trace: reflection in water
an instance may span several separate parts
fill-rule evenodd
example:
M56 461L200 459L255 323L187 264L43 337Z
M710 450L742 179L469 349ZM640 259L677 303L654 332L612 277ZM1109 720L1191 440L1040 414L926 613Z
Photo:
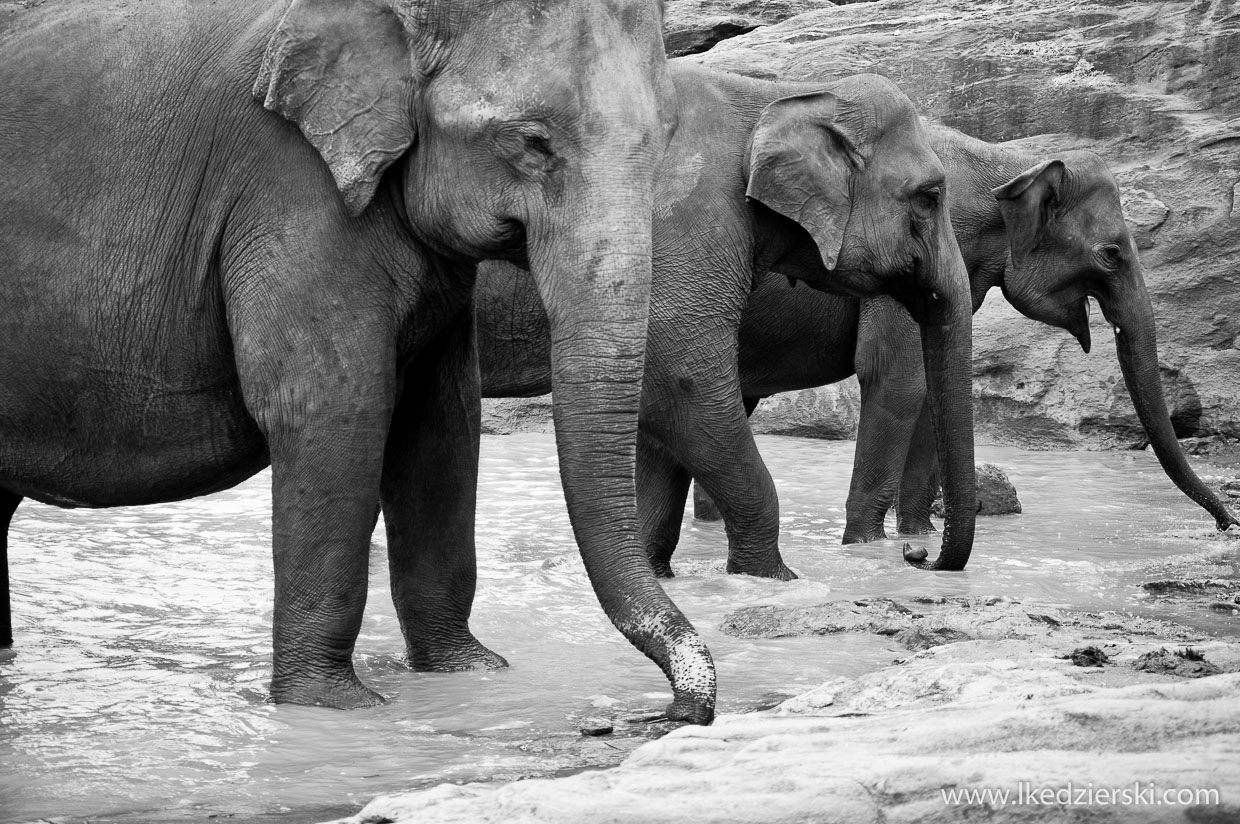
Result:
M378 793L447 780L510 778L614 761L623 753L576 733L582 715L628 715L662 707L671 696L662 674L613 630L596 602L571 539L550 435L484 438L478 524L479 584L473 623L477 637L510 660L512 669L494 673L413 674L400 665L402 643L388 592L382 528L375 535L369 604L358 647L359 674L392 700L383 707L346 712L266 704L270 664L271 590L269 474L214 496L172 505L106 511L65 511L26 502L14 519L9 546L17 642L13 652L0 652L0 822L141 811L162 821L182 812L257 813L364 803ZM1003 465L1018 488L1026 514L979 521L977 547L965 573L927 573L902 564L898 541L840 546L852 444L763 437L759 442L781 493L783 556L804 578L788 584L723 574L723 525L687 522L669 592L704 634L719 667L720 711L739 711L809 687L835 675L859 675L902 654L890 639L870 635L740 641L714 629L722 615L738 607L762 602L805 603L883 595L1000 595L1091 609L1144 609L1139 585L1165 556L1219 557L1231 540L1214 537L1211 520L1168 483L1153 457L1142 453L1036 453L981 446L978 458ZM1232 620L1219 617L1212 629L1226 631Z

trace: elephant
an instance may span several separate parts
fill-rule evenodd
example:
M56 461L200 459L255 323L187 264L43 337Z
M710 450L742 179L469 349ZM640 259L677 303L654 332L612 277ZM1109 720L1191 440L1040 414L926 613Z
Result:
M929 392L944 469L947 517L940 555L925 567L962 569L972 548L975 513L971 383L971 306L966 275L951 229L943 172L911 103L889 80L864 74L827 84L778 83L719 72L672 59L671 74L681 103L680 124L659 171L654 213L654 275L638 442L637 484L642 533L657 574L670 574L660 549L674 543L688 478L679 468L685 465L716 497L729 516L729 570L785 579L796 577L778 556L778 500L744 414L736 357L737 333L754 278L763 271L783 272L815 288L851 295L891 295L917 317L925 347ZM539 396L550 389L551 331L531 279L511 263L487 262L479 267L477 323L483 396ZM758 532L731 527L742 523L762 526Z
M995 286L1018 311L1032 319L1067 330L1090 352L1087 296L1096 299L1114 331L1120 366L1140 420L1168 477L1224 530L1239 522L1190 468L1176 439L1160 383L1153 313L1136 247L1124 221L1118 185L1102 159L1091 151L1071 151L1044 156L1016 146L986 143L943 126L926 126L931 144L947 169L951 219L969 272L974 312ZM915 324L899 304L884 297L852 299L791 288L784 277L764 272L751 297L740 326L738 359L746 412L751 412L762 397L838 381L857 373L861 387L862 405L843 541L848 544L885 538L884 517L895 501L900 534L930 532L930 505L934 495L934 449L923 399L926 393ZM675 539L659 547L658 563L670 558ZM744 523L729 528L760 532L767 524ZM771 543L766 563L779 554Z
M942 126L930 128L931 139L954 184L951 200L957 235L969 269L975 313L991 288L998 287L1011 306L1029 318L1070 332L1088 355L1091 345L1087 298L1095 298L1113 331L1119 364L1131 400L1164 472L1185 495L1209 512L1221 532L1240 523L1193 471L1178 443L1162 391L1153 312L1137 247L1125 223L1118 184L1102 159L1091 151L1069 151L1044 157L1010 146L987 144ZM844 543L884 539L884 514L895 505L900 534L922 534L933 530L929 510L935 494L933 447L924 438L931 421L923 405L916 329L899 306L879 299L863 303L855 360L863 401L848 505Z
M374 705L384 699L359 680L352 661L366 596L368 541L379 502L385 515L392 592L412 669L444 671L507 665L468 628L475 587L474 522L480 419L472 298L477 260L507 258L528 267L550 317L557 443L571 521L592 585L611 620L672 682L671 718L709 724L714 713L715 677L709 650L651 573L639 535L633 467L649 301L653 177L679 117L661 43L661 3L655 0L584 3L567 0L227 0L119 5L61 0L5 19L0 40L0 275L0 520L5 528L2 642L12 644L6 527L24 497L63 507L137 505L186 499L232 486L268 466L272 467L274 587L272 696L275 701L343 708Z

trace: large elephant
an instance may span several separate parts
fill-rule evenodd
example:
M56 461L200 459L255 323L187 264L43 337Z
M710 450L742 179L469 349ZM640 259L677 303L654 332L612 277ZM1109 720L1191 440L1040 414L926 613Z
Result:
M273 470L274 699L347 708L382 700L356 677L351 659L365 601L368 538L380 500L386 516L392 588L411 667L435 671L504 665L467 627L475 586L474 527L479 420L471 298L477 260L497 256L527 263L551 317L557 440L572 524L594 587L610 619L672 680L672 717L705 723L713 717L715 682L709 651L651 574L638 533L633 466L648 309L653 175L676 123L675 93L665 68L657 0L587 3L564 0L226 0L118 5L61 0L5 19L0 42L0 515L5 527L22 497L63 506L116 506L176 500L229 487L270 464ZM1 642L11 643L6 564L6 572Z
M960 569L971 551L975 513L970 368L971 307L967 281L942 194L945 176L910 102L890 82L870 74L819 85L764 82L672 61L672 74L681 104L681 121L658 177L654 231L654 282L638 448L638 498L644 538L657 572L671 574L666 560L675 544L688 478L679 468L686 465L714 495L729 517L729 570L783 578L795 577L778 556L778 503L774 487L756 448L744 413L736 357L737 332L755 275L768 269L789 274L818 288L855 295L892 294L919 320L944 472L948 516L937 568ZM479 268L478 333L484 396L540 395L550 388L548 360L552 337L531 279L510 265L488 263Z
M1079 150L1045 157L1010 145L991 145L944 127L931 126L927 133L949 176L948 197L955 231L970 275L974 310L992 287L999 287L1009 302L1028 317L1070 331L1088 352L1090 345L1086 297L1095 297L1113 328L1122 372L1140 419L1167 474L1185 494L1209 512L1221 531L1239 522L1193 472L1177 442L1160 384L1153 314L1136 248L1124 221L1117 183L1097 154ZM751 411L761 397L838 381L856 372L862 387L862 411L844 537L846 543L884 538L883 517L896 500L900 533L930 531L929 508L933 492L934 449L923 407L925 388L916 327L900 305L881 298L855 300L790 288L784 277L766 274L759 281L742 320L738 358L746 409ZM768 523L731 523L728 528L766 535ZM771 545L767 564L779 552Z

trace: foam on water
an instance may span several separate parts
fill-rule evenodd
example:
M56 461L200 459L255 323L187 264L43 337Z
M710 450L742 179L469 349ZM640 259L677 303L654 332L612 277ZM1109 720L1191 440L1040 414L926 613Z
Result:
M172 505L105 511L67 511L25 502L14 519L9 546L17 645L0 656L0 821L140 812L153 821L215 813L247 815L359 805L377 794L449 780L512 778L615 762L623 753L577 733L581 717L658 711L672 697L662 674L612 629L594 598L571 538L550 435L484 438L478 522L479 586L472 625L478 638L510 660L512 669L492 673L414 674L401 665L402 642L389 593L382 528L376 533L367 613L357 647L361 677L392 699L384 707L346 712L267 704L271 647L270 479L267 473L225 493ZM903 564L898 541L840 546L852 444L763 437L758 440L781 493L783 557L803 578L790 584L723 574L724 528L688 519L668 591L703 634L719 668L720 712L743 710L806 689L836 675L859 675L903 653L890 639L871 635L750 640L727 637L714 628L725 614L743 605L918 594L1008 596L1055 605L1168 613L1145 598L1139 583L1156 577L1167 558L1212 563L1236 573L1232 539L1214 536L1211 520L1168 482L1152 456L1141 453L1038 453L981 446L978 458L1003 465L1020 492L1025 515L979 520L977 546L964 573L928 573ZM1184 614L1215 631L1235 632L1234 619Z

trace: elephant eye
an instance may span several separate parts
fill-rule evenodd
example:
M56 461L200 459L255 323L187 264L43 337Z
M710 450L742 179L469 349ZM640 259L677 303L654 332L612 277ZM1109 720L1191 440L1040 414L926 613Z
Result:
M1098 249L1096 254L1104 268L1112 270L1119 269L1123 263L1123 259L1121 250L1119 246L1114 244L1106 244Z
M499 130L498 141L504 154L512 165L520 171L527 174L544 173L554 171L560 164L560 160L556 152L550 131L538 122L516 122L504 124Z
M555 157L555 153L550 141L550 136L539 129L538 131L531 131L523 134L524 141L527 149L531 154L537 154L549 158Z
M938 210L942 191L940 186L933 186L918 190L909 201L920 217L929 217Z

